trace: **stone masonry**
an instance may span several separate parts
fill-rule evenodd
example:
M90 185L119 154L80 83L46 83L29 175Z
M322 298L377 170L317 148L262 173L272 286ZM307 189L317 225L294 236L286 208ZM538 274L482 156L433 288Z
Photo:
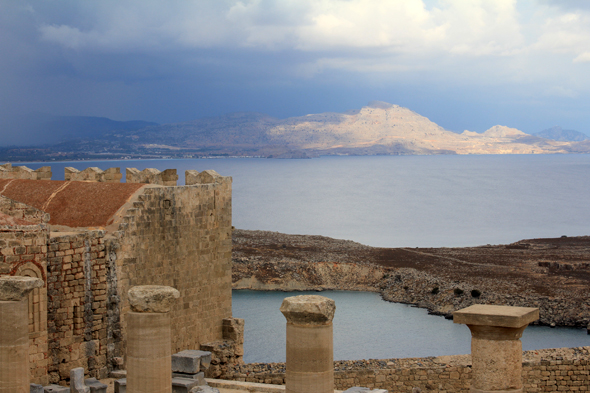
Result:
M117 167L102 171L96 168L80 171L70 168L70 181L35 181L31 171L12 171L30 174L25 176L0 177L0 275L27 275L42 279L44 286L33 291L29 298L30 363L32 383L68 383L70 369L83 367L87 377L105 378L113 370L125 367L127 321L125 315L131 309L126 294L131 287L139 285L164 285L176 288L181 295L170 311L172 335L171 352L213 348L212 373L222 373L229 365L240 364L243 353L243 321L231 318L231 178L221 176L214 171L190 172L189 185L175 187L177 179L176 170L130 170L141 183L132 183L128 173L128 183L118 183L107 176L121 174ZM1 171L8 172L11 167L6 164ZM84 181L71 180L80 176Z

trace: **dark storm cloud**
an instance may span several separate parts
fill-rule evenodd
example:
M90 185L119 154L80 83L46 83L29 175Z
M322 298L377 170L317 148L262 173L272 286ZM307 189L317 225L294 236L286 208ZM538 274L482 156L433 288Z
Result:
M258 111L281 117L357 108L374 99L400 104L428 117L448 129L482 131L498 123L532 132L556 124L582 130L588 122L590 43L589 13L574 2L492 0L479 2L403 0L284 0L203 1L105 0L101 2L0 0L0 122L13 113L45 112L50 114L105 116L119 120L141 119L160 122L183 121L235 111Z

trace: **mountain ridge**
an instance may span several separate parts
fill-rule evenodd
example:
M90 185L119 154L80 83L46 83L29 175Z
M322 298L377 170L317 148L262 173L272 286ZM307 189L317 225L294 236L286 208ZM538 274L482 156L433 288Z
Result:
M121 128L102 132L92 138L76 139L53 146L50 150L61 157L80 156L100 158L116 158L120 156L136 158L226 156L243 156L301 158L325 155L497 154L590 153L590 141L556 141L529 134L508 126L496 125L481 133L466 130L460 134L447 130L423 116L405 107L380 101L372 101L367 106L341 113L329 112L279 119L263 113L251 112L239 112L213 117L200 118L191 121L158 125L153 124L137 129Z

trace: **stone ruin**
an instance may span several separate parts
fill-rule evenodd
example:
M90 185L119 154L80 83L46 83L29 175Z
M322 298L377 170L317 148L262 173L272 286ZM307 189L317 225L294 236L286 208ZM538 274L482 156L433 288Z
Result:
M126 378L116 381L116 393L141 393L204 392L219 391L208 386L200 369L209 367L212 353L198 350L186 350L173 355L171 349L172 333L171 312L181 295L178 290L168 286L145 285L132 287L128 292L130 308L126 316L128 321L126 357L127 361ZM466 324L472 332L472 351L473 373L470 392L519 393L523 391L522 378L522 346L520 339L525 328L539 317L538 308L481 305L477 304L455 312L453 322ZM287 354L285 391L292 393L334 393L333 333L332 322L336 308L333 300L318 295L303 295L285 298L280 309L286 319L286 340ZM41 391L42 386L30 383L28 359L29 347L26 325L28 306L27 298L32 290L43 286L42 280L28 277L0 276L0 351L0 358L4 360L0 365L0 393L26 392L30 386L31 391ZM84 379L84 367L70 370L70 392L88 393L93 392L106 393L106 386L95 379ZM344 393L360 393L364 392L387 393L387 390L352 387ZM67 388L57 385L49 385L44 392L65 392ZM412 387L412 392L418 393L421 389ZM247 390L255 392L262 390L253 388Z
M119 168L78 170L65 168L66 181L51 181L51 170L47 166L36 171L7 164L0 167L0 276L26 276L41 279L43 286L32 290L28 298L28 317L29 363L32 382L43 385L68 383L71 369L84 368L85 378L102 379L125 368L128 325L126 317L130 307L126 293L133 286L156 284L175 287L181 295L170 311L172 334L171 349L174 353L186 350L207 350L212 352L212 363L206 372L207 376L220 375L225 366L242 362L244 338L234 332L242 325L231 316L231 203L232 179L210 171L188 171L187 186L176 186L176 169L132 171L145 174L131 180L141 183L122 182Z

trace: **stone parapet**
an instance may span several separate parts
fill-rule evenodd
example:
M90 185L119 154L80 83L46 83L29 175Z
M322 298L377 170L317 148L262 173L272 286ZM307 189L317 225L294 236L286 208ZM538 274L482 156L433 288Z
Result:
M52 174L50 166L45 166L40 168L36 170L33 170L25 166L18 166L14 167L9 163L0 165L0 179L18 179L41 180L51 180Z
M467 355L448 356L423 358L354 360L334 362L335 372L335 389L344 390L354 386L365 386L374 389L385 389L392 393L410 392L414 388L420 388L422 392L437 393L449 392L458 393L469 393L472 380L471 356ZM586 386L590 386L590 347L546 349L523 352L522 374L523 392L531 393L573 391L590 391ZM233 367L220 379L279 385L285 385L285 363L253 363Z
M141 171L135 168L126 168L126 183L139 183L154 184L166 186L176 186L178 180L177 169L167 169L163 171L153 168L147 168Z
M64 179L67 181L87 181L102 182L117 183L121 182L122 177L122 173L118 167L109 168L104 171L96 167L90 167L85 169L81 171L76 169L72 167L66 167L64 170Z

